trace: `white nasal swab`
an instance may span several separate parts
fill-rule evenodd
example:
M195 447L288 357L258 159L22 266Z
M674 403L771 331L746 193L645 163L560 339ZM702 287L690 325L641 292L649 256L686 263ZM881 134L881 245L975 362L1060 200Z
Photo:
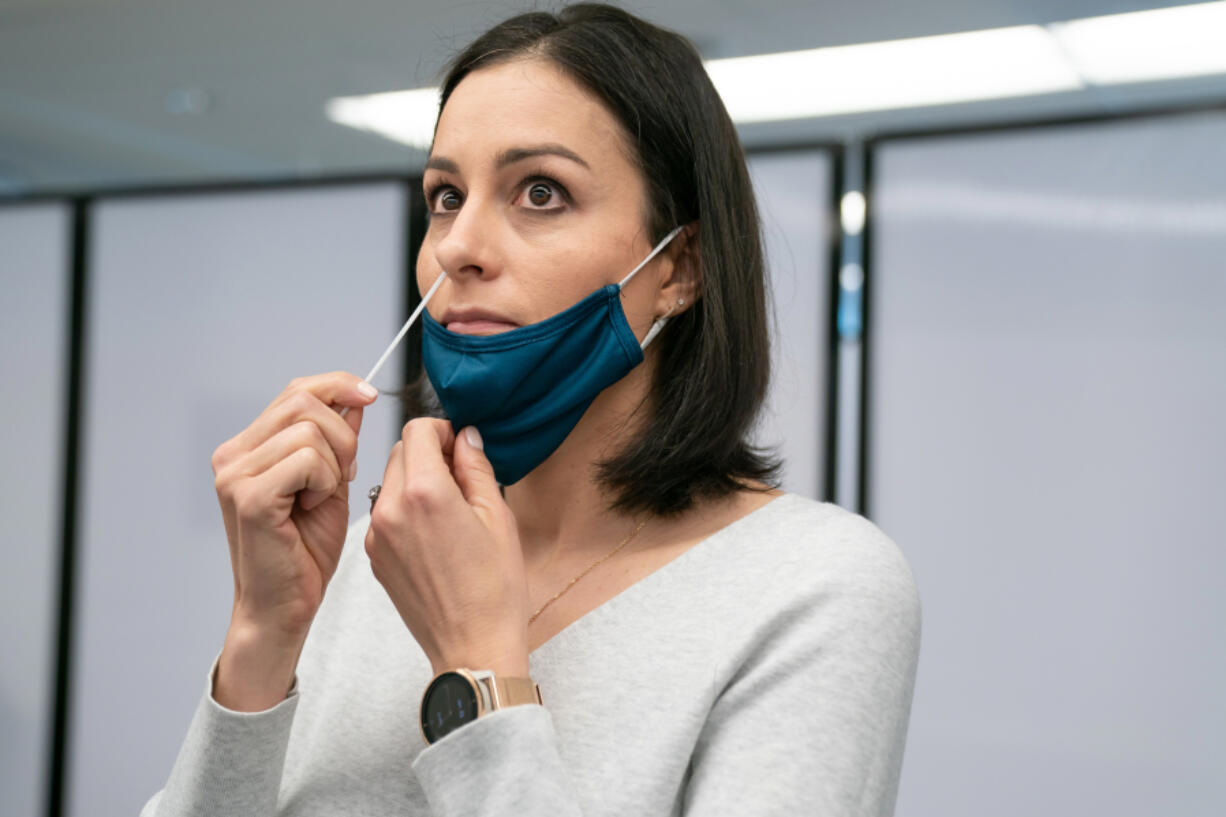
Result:
M421 300L408 319L364 379L369 384L374 378L425 308L427 304L447 276L444 270ZM343 417L348 413L349 407L344 407L339 414Z
M445 278L446 273L444 271L436 280L400 330L364 379L366 382L370 383L416 320Z

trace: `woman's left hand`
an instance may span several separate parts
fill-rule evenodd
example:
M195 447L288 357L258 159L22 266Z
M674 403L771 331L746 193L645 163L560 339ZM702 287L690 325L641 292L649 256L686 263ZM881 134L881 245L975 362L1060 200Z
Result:
M516 677L528 677L528 592L516 521L501 495L491 465L481 450L480 435L471 427L456 435L447 421L419 417L405 424L401 439L392 449L365 543L375 577L382 584L412 634L423 649L436 672L462 667Z

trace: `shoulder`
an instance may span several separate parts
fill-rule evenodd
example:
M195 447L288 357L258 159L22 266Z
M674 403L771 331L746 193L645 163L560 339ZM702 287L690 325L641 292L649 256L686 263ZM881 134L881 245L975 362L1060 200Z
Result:
M739 608L720 634L713 682L714 700L695 754L692 791L695 804L710 802L721 812L753 810L743 791L757 778L790 779L789 796L841 814L889 813L894 800L918 662L919 634L918 598L909 567L899 547L872 521L834 505L785 494L726 528L719 560L735 586L735 565L743 565L749 579L721 598ZM748 766L751 771L733 786L728 781Z
M783 609L800 605L810 614L820 611L892 625L917 637L920 613L918 589L903 551L885 532L867 518L831 503L819 502L793 494L784 494L724 530L730 564L736 564L770 608Z
M903 552L893 540L873 522L858 514L831 503L815 501L795 494L784 494L724 529L730 540L778 566L789 564L805 568L802 573L823 572L828 578L852 581L870 577L892 577L904 583L912 583L911 572Z

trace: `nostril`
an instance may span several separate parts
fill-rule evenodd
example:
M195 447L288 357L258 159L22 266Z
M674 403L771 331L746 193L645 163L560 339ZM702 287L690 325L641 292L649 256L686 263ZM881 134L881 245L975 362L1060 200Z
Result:
M478 264L470 264L472 263L459 266L457 274L463 276L470 276L480 278L485 276L486 272L486 268Z
M445 235L438 236L432 248L433 261L439 268L447 270L453 276L480 278L488 278L495 274L499 265L495 263L497 254L487 227L477 224L470 215L468 220L456 219Z

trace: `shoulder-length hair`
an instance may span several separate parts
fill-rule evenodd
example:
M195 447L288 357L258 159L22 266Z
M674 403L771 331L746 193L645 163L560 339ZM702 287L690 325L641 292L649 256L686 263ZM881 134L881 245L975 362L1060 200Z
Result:
M768 387L769 355L763 256L757 208L742 149L733 124L693 45L680 35L654 26L614 6L587 3L568 6L556 14L537 12L515 16L487 31L450 62L441 89L440 113L458 84L474 70L514 59L535 57L550 61L602 101L623 126L648 187L650 211L648 228L656 243L675 226L697 222L699 294L694 304L669 322L654 344L659 349L657 366L645 405L647 415L627 447L598 466L598 478L615 496L613 508L667 515L687 510L697 498L721 497L759 482L774 485L779 462L747 440Z

